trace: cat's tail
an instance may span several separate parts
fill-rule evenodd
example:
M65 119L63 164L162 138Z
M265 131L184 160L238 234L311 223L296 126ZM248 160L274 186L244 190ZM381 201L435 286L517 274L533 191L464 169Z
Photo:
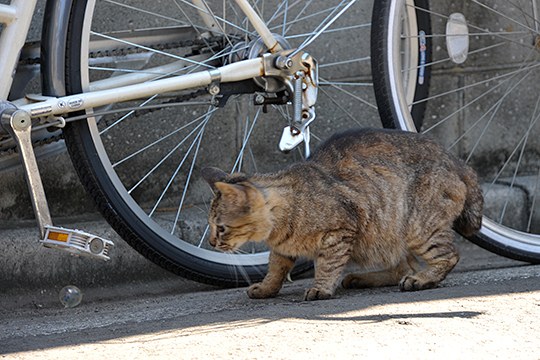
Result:
M478 183L477 177L474 171L467 166L461 176L461 180L467 185L467 194L463 210L459 217L454 222L454 229L464 236L467 237L472 235L480 229L482 221L483 207L484 201L482 191Z

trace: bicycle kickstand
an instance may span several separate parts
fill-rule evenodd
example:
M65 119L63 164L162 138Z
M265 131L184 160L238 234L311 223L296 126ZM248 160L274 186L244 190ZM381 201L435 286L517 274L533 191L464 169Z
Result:
M302 59L308 71L298 71L291 80L287 83L293 95L293 115L292 124L284 128L279 145L280 150L286 152L290 151L304 141L305 158L309 158L310 154L310 135L309 126L315 118L315 113L314 106L317 97L318 75L317 62L312 58L307 56Z
M0 108L1 128L12 136L16 143L18 148L27 182L34 211L40 232L40 243L46 247L64 250L76 255L82 255L104 260L109 260L109 251L114 245L112 241L78 230L69 229L53 226L51 217L32 144L31 133L32 121L28 113L5 101L0 101Z

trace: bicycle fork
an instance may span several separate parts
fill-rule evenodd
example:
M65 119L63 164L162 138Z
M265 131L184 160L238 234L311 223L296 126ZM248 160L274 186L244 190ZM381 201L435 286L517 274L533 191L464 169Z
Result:
M9 102L1 101L0 106L1 127L12 136L17 145L24 169L32 204L40 232L40 242L46 247L62 249L77 255L83 255L104 260L109 260L109 251L114 245L112 241L78 230L54 227L48 206L36 159L33 149L31 136L32 120L26 111L19 110Z

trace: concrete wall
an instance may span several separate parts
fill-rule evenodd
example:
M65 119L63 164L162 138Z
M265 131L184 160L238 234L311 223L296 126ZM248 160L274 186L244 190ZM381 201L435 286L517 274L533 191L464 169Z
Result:
M53 217L93 212L93 205L81 187L68 157L60 145L55 144L38 151L41 156L39 162ZM476 150L478 155L473 160L477 166L482 165L486 172L491 174L506 161L523 129L523 125L518 125L518 120L524 105L527 109L533 108L538 94L523 87L512 94L512 99L519 99L520 103L513 101L505 102L498 110L498 115L508 119L489 130L487 139ZM0 154L0 162L6 170L1 170L2 184L0 191L0 220L27 219L34 218L20 168L16 166L6 166L5 164L16 164L16 154ZM443 65L436 67L431 77L431 94L441 93L447 88L464 86L480 81L501 64L497 64L495 59L507 60L506 53L513 52L512 57L519 59L521 48L517 47L512 49L501 48L498 53L491 54L488 62L479 54L474 60L476 65L455 71ZM470 98L465 98L461 95L437 98L429 101L425 123L426 128L433 125L450 113L455 106L472 101L479 93L469 92ZM446 135L468 126L467 119L476 119L487 110L475 105L468 108L467 116L463 116L451 125L439 126L431 132L442 139L451 138ZM358 117L359 123L364 126L379 126L378 114L372 107L355 105L345 99L342 105ZM463 12L469 19L490 14L476 12L463 5L463 1L445 2L432 1L432 8L434 12L458 11ZM275 150L280 131L278 126L272 130L268 129L265 135L274 134L260 138L261 156L267 156L272 159L280 155ZM341 127L336 123L341 115L331 112L324 99L319 103L317 124L321 129ZM369 54L369 34L365 33L361 38L353 39L334 38L332 41L343 43L349 50ZM539 155L539 126L535 126L531 135L531 143L524 155L528 164L532 167L537 166ZM236 146L225 138L222 143L209 144L209 152L215 155L210 165L220 164L222 160L219 155L227 152L227 146ZM456 147L456 151L463 156L475 146L475 139L482 127L477 127L475 131L467 135L466 140ZM38 16L32 26L30 38L39 37L44 1L39 1ZM434 59L447 57L443 38L434 38ZM351 15L369 21L371 10L371 0L364 0L365 8ZM375 104L371 86L360 91L358 95L371 104ZM366 62L356 75L362 78L370 78L369 66ZM178 112L164 113L161 121L166 122L179 116ZM234 119L239 115L232 112L223 112L221 120ZM446 23L444 19L434 20L433 29L442 29ZM129 146L125 144L118 144L118 151L129 151ZM502 88L488 95L493 98L501 96ZM117 13L117 21L128 21ZM530 78L531 83L539 83L540 79ZM216 135L226 127L215 129ZM507 24L500 24L501 28L511 26ZM154 159L146 159L150 164ZM149 128L148 135L153 130Z

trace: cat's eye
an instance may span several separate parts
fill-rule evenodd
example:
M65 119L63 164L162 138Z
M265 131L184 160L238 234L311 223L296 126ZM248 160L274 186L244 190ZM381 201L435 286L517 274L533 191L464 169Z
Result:
M217 228L218 233L224 233L225 231L225 227L222 225L218 225Z

